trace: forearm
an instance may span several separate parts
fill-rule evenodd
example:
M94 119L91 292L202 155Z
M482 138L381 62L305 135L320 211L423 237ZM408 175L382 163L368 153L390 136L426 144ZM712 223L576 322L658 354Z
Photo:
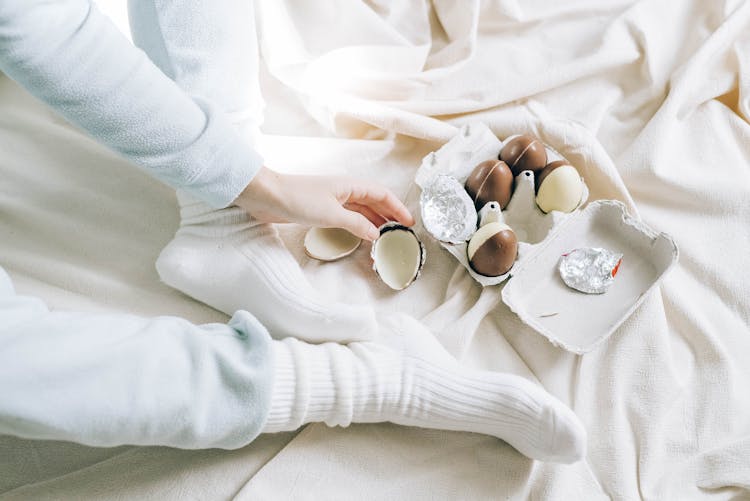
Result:
M263 161L238 134L223 114L204 101L187 95L119 32L116 27L87 0L3 0L0 4L0 69L46 103L101 142L144 168L151 174L174 187L183 189L217 207L229 205L247 185L261 166Z
M262 120L263 102L260 90L258 45L254 14L255 0L128 0L128 11L132 38L135 45L143 50L156 65L188 94L202 97L217 105L219 109L229 114L235 127L250 129L259 126Z

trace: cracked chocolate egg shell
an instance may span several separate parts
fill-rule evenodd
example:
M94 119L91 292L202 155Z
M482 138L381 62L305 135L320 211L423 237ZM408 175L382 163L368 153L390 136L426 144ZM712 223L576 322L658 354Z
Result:
M490 277L500 276L508 272L512 267L516 259L518 246L517 237L511 228L503 223L497 222L491 222L480 227L472 237L468 244L467 255L471 268L479 274Z
M380 237L375 240L372 245L371 256L373 260L373 268L384 283L395 290L401 290L409 286L419 275L425 260L425 250L423 245L416 235L413 230L397 223L389 222L380 227Z
M319 228L315 227L308 230L304 239L304 249L306 254L312 258L323 261L333 261L349 255L357 249L361 242L360 238L341 228Z
M536 202L540 209L546 213L554 210L566 213L571 212L577 208L581 201L584 191L583 183L576 169L564 160L549 163L538 176L536 186L537 193Z
M514 177L526 170L532 170L535 175L544 168L547 163L547 153L544 144L538 139L534 137L526 135L522 135L509 140L503 147L498 158L507 163L511 170Z
M489 202L497 201L504 210L510 200L513 191L514 177L508 165L503 160L488 160L477 165L467 179L465 184L465 188L474 203L477 210L483 207Z

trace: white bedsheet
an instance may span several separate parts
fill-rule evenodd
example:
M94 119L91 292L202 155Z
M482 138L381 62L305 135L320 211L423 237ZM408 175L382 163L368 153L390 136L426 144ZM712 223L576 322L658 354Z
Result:
M421 278L407 290L394 294L371 274L367 245L345 260L324 264L305 258L301 244L303 229L287 225L283 230L286 243L322 292L349 301L368 301L424 319L451 351L473 366L513 372L533 378L574 408L589 430L587 461L567 466L534 463L501 442L484 436L369 425L336 430L314 425L295 436L266 437L240 452L188 452L159 448L90 449L77 446L0 438L0 490L9 498L72 497L227 498L238 492L241 499L638 499L750 498L750 332L750 273L747 269L750 227L750 3L738 1L594 1L400 2L404 9L388 8L389 2L338 2L335 8L341 22L331 27L322 4L291 1L262 2L259 8L266 70L262 79L268 103L263 150L269 165L285 171L347 172L384 181L416 209L412 178L422 156L446 142L464 122L484 121L501 137L524 130L538 134L580 168L594 198L622 199L649 224L674 236L681 250L680 263L628 321L605 343L583 357L565 353L525 326L499 300L499 288L481 289L446 252L426 238L428 261ZM0 80L0 258L22 291L40 295L56 307L180 314L198 322L226 318L161 285L151 264L177 225L173 195L63 124L4 78Z

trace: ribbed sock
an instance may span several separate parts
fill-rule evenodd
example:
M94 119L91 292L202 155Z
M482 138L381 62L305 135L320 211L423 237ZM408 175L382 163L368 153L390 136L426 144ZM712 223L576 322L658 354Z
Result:
M538 385L516 375L467 369L445 352L430 333L410 331L399 334L404 339L394 340L389 345L370 342L353 343L347 346L331 343L313 346L291 338L274 342L275 378L271 410L263 432L290 431L310 422L324 422L330 426L347 426L352 423L391 422L406 426L482 433L502 439L530 458L567 463L581 459L585 453L586 433L581 423L570 409ZM402 327L411 330L413 323L398 321Z
M326 300L310 284L272 225L255 221L241 209L234 207L217 210L178 191L181 214L181 225L174 238L161 253L156 264L161 279L167 284L198 300L230 315L241 308L253 313L276 338L295 336L314 343L329 341L342 342L373 339L376 328L374 310L368 306L352 305Z

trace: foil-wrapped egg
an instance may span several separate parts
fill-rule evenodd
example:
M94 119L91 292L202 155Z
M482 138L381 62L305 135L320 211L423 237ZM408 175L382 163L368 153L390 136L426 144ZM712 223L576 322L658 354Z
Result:
M435 238L440 241L459 244L467 241L475 231L477 223L477 212L476 207L461 183L452 176L444 175L438 175L429 185L424 188L420 196L420 206L422 223L425 229Z

